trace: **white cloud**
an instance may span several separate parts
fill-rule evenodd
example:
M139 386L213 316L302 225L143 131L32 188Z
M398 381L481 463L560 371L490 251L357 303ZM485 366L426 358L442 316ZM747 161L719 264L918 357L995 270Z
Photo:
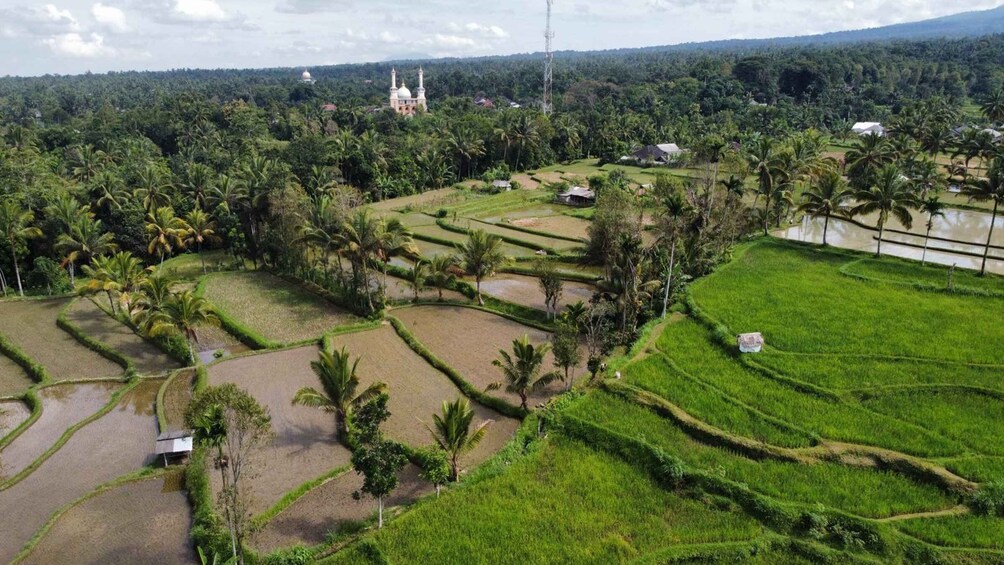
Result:
M125 13L120 9L116 7L103 4L99 2L93 5L91 9L92 16L97 23L110 30L119 33L123 33L128 32L130 28L127 22Z
M70 57L85 58L90 58L114 55L116 50L104 44L104 38L98 34L92 32L87 40L80 33L67 33L43 40L53 53Z
M220 22L228 20L230 17L224 9L214 0L175 0L172 12L178 18L191 21L202 22Z
M66 25L74 29L79 29L79 24L70 11L65 9L60 9L52 4L45 4L40 15L49 22L57 24Z
M486 25L474 22L470 22L462 26L454 24L449 25L452 31L464 31L477 34L483 37L497 39L503 39L509 37L509 34L502 28L496 25Z

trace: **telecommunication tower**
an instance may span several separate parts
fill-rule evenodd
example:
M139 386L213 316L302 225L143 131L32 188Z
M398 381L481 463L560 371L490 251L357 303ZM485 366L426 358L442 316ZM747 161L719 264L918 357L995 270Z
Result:
M554 33L551 27L551 19L553 0L546 0L547 4L547 11L545 35L545 56L544 87L542 109L545 114L550 114L552 110L553 59L552 42L554 38Z

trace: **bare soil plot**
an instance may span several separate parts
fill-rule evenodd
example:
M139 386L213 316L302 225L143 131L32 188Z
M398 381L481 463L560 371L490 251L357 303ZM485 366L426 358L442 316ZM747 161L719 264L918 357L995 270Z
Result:
M23 402L16 400L0 401L0 441L2 439L30 417L31 413L29 409ZM0 454L0 476L4 475L4 469L3 456Z
M295 285L265 272L244 272L213 275L208 278L205 287L206 297L219 308L268 339L285 343L295 342L319 337L326 331L338 325L356 322L355 317L315 295Z
M50 517L54 512L102 484L140 468L153 460L153 448L157 433L154 405L157 391L161 383L161 379L143 382L123 397L115 408L103 417L79 430L63 447L31 474L10 488L0 492L0 516L17 516L17 520L5 520L0 532L0 562L9 562L31 537Z
M420 306L393 311L393 315L401 320L417 339L438 357L456 370L475 387L483 389L489 385L502 379L501 371L491 362L499 357L499 350L512 351L512 340L528 335L532 343L538 344L550 341L550 334L484 311L456 306ZM556 381L543 390L530 396L529 404L536 404L562 391L566 385ZM518 396L501 390L492 393L518 406ZM553 355L549 353L545 359L543 370L548 371L553 369ZM578 377L584 372L581 367L576 373Z
M109 346L123 354L134 362L137 372L141 374L160 374L179 367L179 363L158 348L143 339L126 326L108 315L91 300L76 300L68 312L68 320L78 327L87 335Z
M481 286L482 292L500 299L545 311L544 296L539 284L539 279L535 277L516 274L503 273L482 281ZM596 287L588 284L564 280L562 292L559 302L560 307L580 301L587 303L596 291Z
M39 418L15 440L0 452L5 467L0 476L5 478L15 475L33 462L54 444L68 428L97 412L109 402L114 391L122 386L118 383L89 383L85 384L63 384L46 387L39 392L42 404L42 412Z
M519 183L520 186L524 189L537 189L540 185L540 183L532 178L530 174L524 173L519 173L521 174L516 174L511 177L511 180Z
M172 379L167 388L163 397L163 408L168 427L168 431L177 431L185 429L184 416L192 397L195 375L194 370L186 370Z
M376 211L385 211L411 209L419 209L452 204L462 201L465 197L464 193L453 188L446 188L424 192L420 194L386 200L372 204L368 207Z
M514 219L509 222L513 226L554 234L560 236L581 239L585 240L588 236L587 228L592 224L587 220L570 216L558 215L559 216L535 217L530 217Z
M310 362L317 359L318 349L313 346L232 359L212 366L208 368L209 384L233 383L247 391L270 411L275 439L258 457L252 491L252 512L259 513L271 506L288 491L333 469L349 462L350 452L338 443L335 433L333 416L321 410L292 405L291 401L296 391L303 386L320 387L319 381L310 368ZM217 473L210 473L211 480L218 481Z
M0 397L19 395L29 388L34 383L28 375L21 367L12 360L0 353Z
M313 546L324 542L328 533L337 530L340 524L368 520L377 510L376 502L368 496L356 501L351 495L362 487L362 477L350 470L310 492L269 522L255 540L257 550L266 552L299 544ZM434 487L419 478L419 469L410 463L399 475L399 486L385 501L385 515L391 507L409 504L434 491Z
M393 277L389 277L387 282L386 295L390 298L396 300L414 300L414 293L406 281ZM436 288L430 287L419 293L420 299L429 300L437 300L439 295ZM444 300L452 300L467 301L468 299L462 294L458 292L449 290L443 290L443 296Z
M539 218L543 218L562 215L572 209L565 205L553 203L550 204L537 202L521 208L508 210L501 212L493 211L473 216L479 219L490 223L509 222L515 220Z
M68 301L67 299L0 302L0 332L8 338L27 355L43 366L54 380L62 380L113 377L123 373L123 368L82 345L56 325L57 316Z
M338 336L333 341L335 348L345 347L352 357L361 357L358 371L363 387L379 380L388 385L390 418L385 425L384 429L389 437L414 447L432 444L431 434L421 422L432 423L432 414L439 414L443 401L451 401L463 396L448 378L411 350L388 324L376 330ZM515 420L500 422L508 419L482 406L471 403L476 414L474 422L475 427L488 419L501 424L491 427L484 443L497 448L510 438L515 430Z
M23 563L28 564L75 563L125 564L144 563L197 563L197 557L191 546L188 534L191 519L189 506L182 487L183 477L179 471L170 475L129 483L98 495L71 509L59 518Z
M408 228L414 228L420 226L436 225L436 218L427 214L421 213L406 213L404 214L396 214L386 215L385 217L389 219L397 219Z

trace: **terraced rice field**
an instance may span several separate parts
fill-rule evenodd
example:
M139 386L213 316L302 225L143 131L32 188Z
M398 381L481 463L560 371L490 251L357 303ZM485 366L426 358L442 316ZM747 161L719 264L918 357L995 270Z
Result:
M481 288L483 293L502 300L546 311L543 292L540 287L538 278L524 275L502 273L482 281ZM559 308L563 309L567 305L581 301L587 304L597 289L592 285L564 280L562 294L559 300Z
M442 228L437 225L423 226L413 229L412 232L418 236L422 235L461 244L469 240L469 236L465 234L449 231ZM525 247L515 245L503 242L502 247L503 253L512 257L524 257L534 255L535 250ZM446 252L447 248L443 245L435 244L438 248L433 251L429 251L423 250L422 244L428 243L419 240L418 243L424 257L426 253L434 253L438 251ZM449 252L455 253L457 250L449 250Z
M438 206L445 206L463 201L466 194L453 188L444 188L404 197L386 200L369 205L372 210L381 212L386 211L411 209L416 210L434 208Z
M173 377L168 383L163 397L164 411L167 422L168 431L176 431L185 429L184 419L186 410L191 401L195 376L195 372L189 369Z
M333 341L336 350L345 347L352 357L361 357L358 372L363 387L378 380L388 385L390 418L383 427L388 436L413 447L419 447L433 443L431 434L420 421L432 424L432 414L439 414L443 401L451 401L463 396L448 378L428 364L405 344L391 326L386 325L376 330L336 336ZM485 440L468 456L473 460L486 458L512 437L518 422L500 415L485 407L472 403L476 415L473 425L477 426L487 420L493 421Z
M317 358L317 347L303 347L295 349L248 356L225 361L208 367L209 384L214 386L226 383L233 383L246 390L270 411L275 440L256 457L256 477L252 487L252 512L259 513L271 506L288 491L333 469L349 463L350 453L337 442L332 415L321 410L292 405L293 394L303 386L319 387L319 382L308 364ZM215 473L210 473L211 480L219 481Z
M386 295L393 300L402 300L409 301L414 299L414 293L406 281L389 276L386 291ZM437 300L439 295L437 289L433 287L429 287L419 293L420 300ZM443 300L469 301L464 295L458 292L450 290L443 290Z
M33 300L0 302L0 332L31 358L43 366L53 380L65 380L113 377L123 374L123 368L78 343L72 336L55 325L57 316L68 300L51 300Z
M122 386L117 383L90 383L86 384L63 384L46 387L38 393L42 403L42 413L38 419L10 444L0 452L4 465L4 472L0 473L0 477L9 478L24 469L55 444L68 428L96 413L110 401L113 393Z
M16 400L0 401L0 441L4 438L21 424L29 418L32 412L29 409L23 402ZM4 469L3 456L0 452L0 476L4 476Z
M557 235L563 237L580 239L584 240L588 238L588 229L591 224L588 220L562 215L543 217L527 217L515 219L510 219L507 223L514 226Z
M102 493L76 506L61 516L22 563L26 564L79 563L92 563L129 565L139 563L196 563L198 558L190 545L188 530L190 522L190 511L186 495L182 489L183 479L181 472L174 472L169 475L132 482Z
M162 380L150 380L140 384L124 396L111 412L82 428L61 448L32 473L13 486L0 492L0 516L18 516L18 520L8 520L0 531L0 561L9 562L30 538L49 518L54 512L91 491L100 485L126 474L137 470L153 461L152 449L157 433L154 405L156 394Z
M550 333L525 326L494 314L469 308L446 306L420 306L393 311L393 315L401 320L415 337L438 357L456 370L476 388L483 389L489 385L502 379L501 371L492 365L492 361L498 358L500 348L511 352L513 340L528 334L532 343L549 342ZM528 403L534 405L564 390L566 384L556 381L544 389L530 396ZM518 405L518 396L501 390L491 393ZM543 371L553 370L553 356L549 353L545 358ZM576 374L584 374L581 367Z
M126 326L109 316L90 299L78 299L68 310L68 320L90 337L95 339L118 351L133 361L139 374L152 375L160 374L179 367L181 365L155 346L143 339Z
M34 383L23 369L11 359L0 353L0 397L17 395L22 393Z
M267 339L283 343L289 343L318 338L327 331L339 325L355 323L357 318L304 289L267 273L259 272L244 272L212 275L206 280L205 295L215 305L232 317Z
M539 249L554 249L560 252L569 251L582 246L582 243L571 242L567 240L537 235L510 229L501 225L491 224L475 221L467 222L463 220L457 220L454 224L469 230L483 230L491 234L514 239L527 243Z

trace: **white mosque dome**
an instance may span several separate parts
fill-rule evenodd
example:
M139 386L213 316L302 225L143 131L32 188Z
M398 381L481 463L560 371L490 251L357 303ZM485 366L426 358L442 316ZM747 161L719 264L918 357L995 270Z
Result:
M398 91L398 99L411 99L412 95L411 91L403 84Z
M309 71L305 70L304 70L301 76L302 80L310 80L313 78L312 77Z

